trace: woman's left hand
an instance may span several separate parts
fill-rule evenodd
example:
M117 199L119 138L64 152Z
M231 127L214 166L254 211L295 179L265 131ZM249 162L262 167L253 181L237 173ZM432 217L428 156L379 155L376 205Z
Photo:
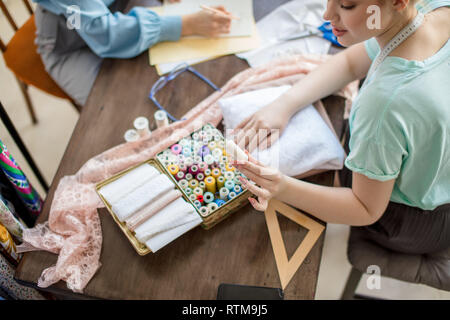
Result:
M281 193L285 186L285 176L276 169L264 165L251 156L247 151L245 151L250 161L234 161L231 163L249 179L256 184L253 184L240 176L239 179L244 187L257 196L258 200L250 197L248 199L254 208L259 211L265 211L267 208L269 200Z

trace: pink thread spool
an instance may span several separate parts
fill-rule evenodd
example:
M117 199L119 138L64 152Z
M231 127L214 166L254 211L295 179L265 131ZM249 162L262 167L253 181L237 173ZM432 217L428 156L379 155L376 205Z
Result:
M199 171L199 169L197 165L193 165L189 167L189 171L194 177Z
M187 167L185 164L180 164L179 167L179 171L183 171L181 172L186 173L188 168Z
M177 155L181 153L182 152L182 148L179 144L176 144L172 145L171 149L172 153L176 154Z
M185 175L186 174L182 171L178 171L176 175L175 174L175 179L178 181L182 179L184 179Z
M200 172L204 172L208 167L209 166L205 163L207 162L202 162L198 164L198 168Z

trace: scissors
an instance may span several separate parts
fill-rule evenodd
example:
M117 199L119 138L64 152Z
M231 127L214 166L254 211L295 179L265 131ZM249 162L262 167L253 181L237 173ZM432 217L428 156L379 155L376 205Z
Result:
M344 47L337 41L337 38L332 32L331 22L325 22L320 26L316 29L312 30L308 30L296 35L279 39L282 41L289 41L316 35L321 36L325 39L340 47Z

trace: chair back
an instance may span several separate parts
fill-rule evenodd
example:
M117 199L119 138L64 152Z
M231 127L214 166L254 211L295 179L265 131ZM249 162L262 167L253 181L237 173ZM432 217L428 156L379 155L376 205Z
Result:
M19 29L16 23L12 17L10 13L3 0L0 0L0 8L3 13L14 31L15 33ZM34 14L33 13L33 10L29 0L22 0L26 8L30 15ZM4 42L3 42L0 37L0 48L2 52L6 51L6 46Z

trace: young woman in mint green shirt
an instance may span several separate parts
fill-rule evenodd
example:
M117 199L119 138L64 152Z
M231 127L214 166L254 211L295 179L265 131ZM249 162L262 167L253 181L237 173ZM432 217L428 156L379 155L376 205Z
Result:
M254 159L236 166L257 185L245 184L258 198L249 200L255 209L264 211L270 198L276 198L311 214L327 222L367 227L379 243L394 250L412 253L436 252L450 247L450 13L450 0L413 1L409 0L329 0L324 18L330 21L339 42L347 48L310 73L276 101L268 105L239 125L238 144L245 138L247 144L256 137L248 135L260 129L283 129L294 114L311 103L331 94L352 81L367 77L352 107L349 120L349 153L341 176L344 187L325 187L283 176L278 170L266 167ZM426 15L418 28L385 58L368 78L367 75L373 60L382 48L418 15L418 9ZM372 5L378 6L381 14L380 28L371 29L367 28L367 19L374 14L366 9ZM274 142L267 136L268 145Z

